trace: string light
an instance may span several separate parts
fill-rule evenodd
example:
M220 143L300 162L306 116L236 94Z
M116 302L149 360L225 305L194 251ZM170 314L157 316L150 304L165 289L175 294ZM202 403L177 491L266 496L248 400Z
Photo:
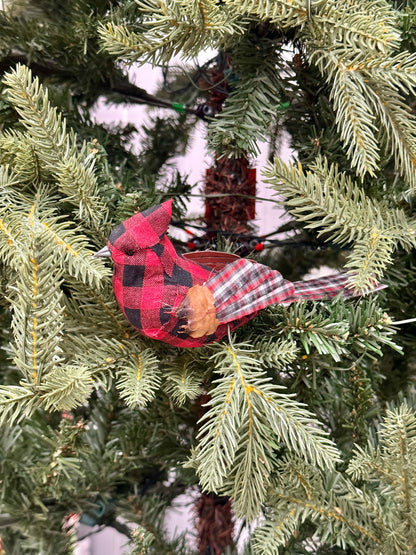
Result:
M322 245L313 241L303 240L295 240L290 238L284 239L270 239L269 237L281 231L272 232L266 236L262 236L224 231L178 221L172 221L171 225L181 229L187 234L193 237L185 244L189 250L196 250L209 244L210 248L214 248L213 239L219 236L239 242L243 243L246 248L259 252L267 248L291 246L289 247L307 247L316 250L320 250L323 248L330 248L338 250L343 250L348 247L338 247ZM186 228L192 227L204 233L204 235L199 235Z

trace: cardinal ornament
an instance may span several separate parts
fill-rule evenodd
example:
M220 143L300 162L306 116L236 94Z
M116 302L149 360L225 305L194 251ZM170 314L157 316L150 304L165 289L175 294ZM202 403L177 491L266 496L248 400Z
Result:
M283 278L279 272L259 263L224 253L196 253L182 255L177 252L166 234L171 219L172 201L170 200L134 215L116 227L110 235L107 246L94 256L111 256L114 263L113 286L118 305L131 325L144 335L180 347L198 347L220 339L255 316L263 308L275 303L287 305L297 300L308 299L314 300L333 297L340 293L345 297L353 297L353 292L347 288L347 275L339 273L319 279L291 282Z

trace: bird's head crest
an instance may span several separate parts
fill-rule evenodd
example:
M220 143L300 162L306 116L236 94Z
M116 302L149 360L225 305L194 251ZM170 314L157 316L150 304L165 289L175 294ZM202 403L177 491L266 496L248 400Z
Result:
M122 223L113 230L109 237L109 241L110 245L119 250L124 252L151 247L158 243L166 232L170 223L172 211L172 200L167 201L134 215Z

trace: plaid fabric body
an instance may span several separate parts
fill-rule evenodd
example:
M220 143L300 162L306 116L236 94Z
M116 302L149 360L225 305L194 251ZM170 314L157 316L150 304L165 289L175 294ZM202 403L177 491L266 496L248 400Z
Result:
M191 338L183 328L186 324L185 320L178 319L175 314L176 310L186 295L191 286L204 284L212 274L212 270L190 262L180 256L176 256L171 275L161 270L161 263L158 255L153 249L149 248L136 255L134 260L129 259L128 264L120 265L116 264L113 279L113 288L119 306L129 323L143 335L179 347L198 347L220 339L228 333L228 328L232 330L250 320L255 314L245 317L235 319L230 325L226 324L219 326L214 334L200 338Z
M213 274L213 269L191 262L178 254L165 234L170 219L169 210L171 205L164 204L136 215L119 225L110 235L108 244L115 266L113 277L113 289L119 306L129 323L143 335L180 347L197 347L217 340L226 335L230 326L231 331L251 318L246 316L229 325L220 325L214 334L200 338L192 338L183 330L187 321L178 319L175 314L177 308L186 295L190 287L204 284Z
M249 260L240 259L227 265L217 273L204 265L195 263L179 255L166 235L171 215L171 200L130 218L121 224L111 233L108 244L115 266L113 281L114 292L120 308L131 325L144 335L180 347L197 347L220 339L255 316L260 310L272 304L288 304L301 299L321 299L335 296L341 292L346 298L354 295L347 287L347 275L338 274L318 279L296 282L285 280L279 272ZM189 289L195 285L206 285L213 293L218 320L220 324L214 334L198 338L191 338L184 329L187 322L177 318L176 311Z
M345 297L350 297L354 295L351 289L347 289L347 275L340 273L321 278L295 282L291 282L283 278L279 272L268 267L245 259L241 259L228 265L205 283L212 293L214 298L217 314L217 319L223 324L248 315L254 315L260 310L272 304L280 304L287 305L297 300L308 299L313 300L333 297L340 293Z

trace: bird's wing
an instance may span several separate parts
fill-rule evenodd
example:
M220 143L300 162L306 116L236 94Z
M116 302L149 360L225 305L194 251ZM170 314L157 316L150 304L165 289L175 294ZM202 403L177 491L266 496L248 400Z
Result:
M227 264L241 258L238 255L230 253L207 250L208 251L196 251L183 254L183 257L193 262L198 264L202 264L216 271L218 271L225 267Z

